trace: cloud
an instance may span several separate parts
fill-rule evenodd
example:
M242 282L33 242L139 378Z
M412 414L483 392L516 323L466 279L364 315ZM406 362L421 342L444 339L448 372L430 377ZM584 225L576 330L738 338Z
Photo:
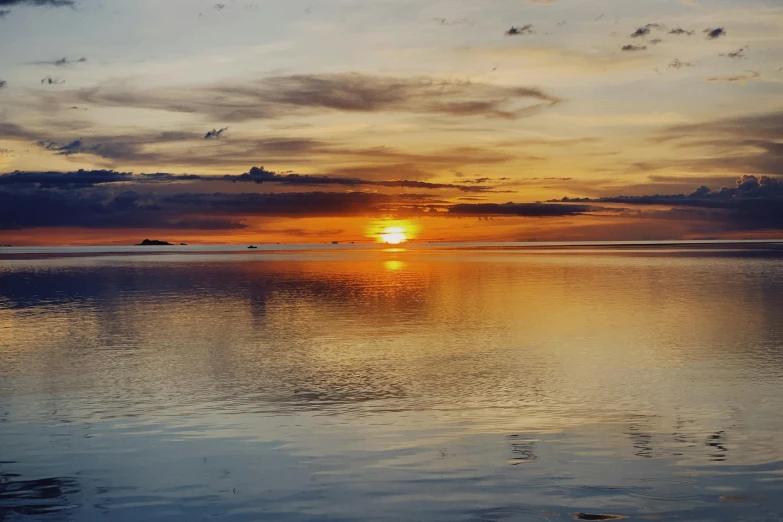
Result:
M745 53L748 49L746 45L745 47L740 48L733 52L725 53L720 54L720 56L729 58L734 59L746 59L747 57Z
M520 27L512 26L507 30L503 33L507 36L513 36L529 34L533 34L533 24L527 24Z
M0 186L25 185L46 188L58 187L68 189L119 183L141 185L181 183L188 184L218 182L265 184L270 184L293 187L320 187L327 186L397 188L433 190L449 189L462 192L481 193L495 192L493 184L507 179L492 180L485 178L474 184L482 186L468 186L461 184L437 183L402 179L370 180L345 176L282 174L269 171L261 167L252 167L247 173L236 175L206 175L159 173L139 174L109 170L83 170L68 172L51 171L45 172L24 172L18 171L0 175ZM41 144L47 149L62 155L77 154L85 149L81 141L77 141L65 145Z
M77 59L70 59L66 57L63 57L55 60L43 61L31 62L32 64L37 65L51 65L61 67L72 65L80 63L85 63L88 61L86 57L82 57Z
M713 29L707 29L703 31L707 39L713 40L726 35L726 31L722 28L717 28Z
M645 37L650 34L652 29L658 29L662 27L660 24L654 23L650 23L643 26L637 28L630 36L632 38L636 38Z
M207 166L235 170L262 158L266 164L294 166L299 165L340 165L339 170L361 178L397 178L405 176L415 179L424 179L447 170L453 171L480 165L494 165L512 161L516 157L505 150L482 147L453 147L420 153L387 146L353 147L337 141L331 142L304 137L240 135L232 135L230 140L205 140L203 133L187 131L139 132L132 134L89 134L80 126L78 136L56 134L50 126L28 128L12 123L0 123L0 136L4 139L25 142L42 146L51 143L61 146L80 139L82 147L77 154L87 154L108 160L103 166L127 169L131 165L162 167L169 164L178 170L191 165L202 170Z
M673 126L662 131L652 140L661 143L669 143L683 151L695 149L693 157L682 157L682 153L678 154L679 159L662 162L662 166L702 173L709 173L713 172L742 174L749 173L760 175L783 176L783 111L772 112Z
M722 225L723 230L776 230L783 227L783 180L765 176L744 175L735 181L735 187L724 186L716 190L706 186L702 186L687 194L662 194L639 196L622 196L595 198L563 198L559 201L570 204L578 203L585 204L591 203L618 204L633 206L663 206L702 209L709 212L700 215L700 219L708 219ZM694 219L696 215L679 214L678 218Z
M647 46L640 46L628 44L622 46L620 50L628 52L642 51L647 49Z
M668 33L668 34L677 35L685 35L690 36L694 34L694 30L686 30L679 27L671 29Z
M111 83L64 93L59 98L69 105L85 103L101 106L146 108L173 112L200 114L216 120L235 122L311 114L327 111L366 113L385 112L512 119L523 117L559 103L561 99L535 87L498 85L421 77L404 78L356 73L281 76L265 78L255 81L150 91L131 91L123 84Z
M439 200L421 194L384 194L361 192L242 193L238 194L212 193L190 193L162 194L132 190L116 191L98 187L69 190L6 186L0 188L0 230L51 227L174 229L225 230L246 228L245 220L254 217L303 217L416 215L442 204Z
M42 84L49 85L60 85L66 83L65 80L62 79L58 77L54 78L50 76L46 76L46 77L42 79L40 83Z
M68 155L84 153L96 150L101 145L96 145L92 147L86 147L80 138L71 142L62 145L51 142L39 142L39 145L46 150L56 152L56 154L68 156Z
M0 19L5 17L11 13L11 11L6 9L2 10L0 10Z
M668 67L677 69L689 67L694 67L695 65L694 63L690 62L685 62L678 59L676 59L670 63Z
M7 81L3 80L0 80L0 89L8 87L7 86Z
M759 78L762 75L758 72L754 71L747 71L747 74L727 77L711 77L704 80L710 82L737 83L744 83L751 79Z
M0 7L6 7L26 5L35 6L58 7L72 7L76 4L74 0L0 0Z
M82 57L75 60L70 60L66 57L57 60L52 63L56 66L65 66L70 65L76 63L87 63L87 57Z
M467 18L454 19L444 18L435 18L434 20L438 22L441 25L448 26L461 25L467 23Z
M51 189L17 190L0 189L0 230L14 230L30 228L55 227L171 229L223 230L245 228L238 220L224 217L209 217L193 213L178 212L175 208L165 209L158 205L156 199L133 191L121 192L116 194L103 190L70 191L66 192Z
M509 202L504 204L488 203L466 204L456 204L448 208L448 213L453 214L475 216L513 216L536 217L556 217L580 215L593 210L592 206L577 204L542 203L513 203Z
M229 127L223 127L225 128L217 129L213 129L210 131L208 131L204 137L204 139L217 139L221 137L223 133L227 131Z

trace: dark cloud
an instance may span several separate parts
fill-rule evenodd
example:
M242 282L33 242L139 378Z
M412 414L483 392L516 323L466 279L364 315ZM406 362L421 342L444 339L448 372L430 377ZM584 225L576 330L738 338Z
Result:
M509 202L504 204L488 203L466 204L457 204L448 208L448 213L453 214L477 216L513 216L536 217L552 217L571 216L583 214L593 209L591 206L578 204L543 203L513 203Z
M0 81L0 89L8 87L7 86L7 81L1 80Z
M81 139L78 139L71 142L63 144L59 144L52 142L39 142L39 146L49 151L52 151L59 155L68 155L84 153L93 151L98 149L99 145L96 145L92 147L88 147L84 145Z
M3 18L10 14L12 12L9 10L0 10L0 18Z
M555 217L580 215L591 210L591 206L579 204L509 203L505 204L461 203L453 205L425 194L387 194L361 191L333 192L241 193L237 194L180 192L170 193L155 193L139 185L132 187L123 185L122 191L103 186L82 185L77 188L23 184L0 185L0 229L7 230L43 227L186 229L214 230L245 228L248 220L256 217L403 216L430 215L455 216L496 216ZM103 171L73 173L71 181L106 178L125 181L132 175Z
M55 171L43 172L22 172L18 171L11 173L0 175L0 186L19 185L36 185L40 188L65 187L86 187L99 184L134 181L136 177L132 173L120 172L109 170L80 170L71 172L59 172Z
M66 83L65 80L61 79L62 78L56 77L46 76L46 77L42 79L40 83L42 84L49 85L60 85Z
M439 200L417 194L394 195L362 192L306 192L262 194L258 193L227 194L221 193L194 193L160 194L130 190L118 192L100 187L91 187L78 190L62 190L13 186L0 188L0 230L48 227L179 229L217 230L247 228L244 219L263 216L278 217L299 217L416 215L442 204Z
M713 40L726 35L726 31L722 28L717 28L713 29L707 29L703 31L707 39Z
M204 139L217 139L221 137L223 133L227 131L229 127L223 127L225 128L217 129L213 129L205 134Z
M570 204L579 203L587 203L620 204L634 206L664 206L706 209L710 211L709 218L722 224L726 230L774 230L783 227L783 180L765 176L743 175L738 179L733 187L724 186L717 190L702 186L687 194L662 194L639 196L623 196L596 198L564 198L559 201Z
M507 36L513 36L529 34L533 34L533 24L528 24L518 27L512 26L507 30L503 33Z
M652 45L656 45L663 42L663 40L659 38L657 38L649 41L649 44Z
M197 213L181 213L174 209L165 209L152 197L132 191L115 194L105 190L69 191L65 192L51 189L11 190L0 188L0 230L8 230L47 227L122 228L215 230L245 228L237 219L204 216Z
M640 46L628 44L627 45L623 45L621 48L622 51L631 52L638 51L642 51L647 49L647 46Z
M294 115L310 114L329 110L360 113L387 112L514 119L533 114L539 110L560 103L560 99L538 88L494 85L467 81L438 80L427 77L402 78L354 73L281 76L262 79L257 81L199 87L150 91L132 91L122 84L103 84L96 87L61 93L60 98L70 106L76 103L87 103L99 106L113 106L143 108L205 115L217 120L230 122L278 118Z
M6 7L26 5L36 6L59 7L72 7L76 4L74 0L0 0L0 7Z
M661 28L661 25L656 23L651 23L637 28L630 36L632 38L639 38L648 36L651 32L652 29L657 29Z
M686 30L678 27L679 28L674 28L669 31L668 34L677 35L685 35L689 36L694 34L694 31L690 30Z
M235 183L274 184L284 186L315 187L328 186L401 188L436 190L443 189L450 189L462 192L494 192L492 186L467 186L459 184L435 183L413 180L396 179L386 180L370 180L340 176L288 174L275 173L260 167L252 167L247 173L236 175L205 175L160 173L138 174L108 170L82 170L70 172L24 172L16 171L11 173L0 175L0 186L25 185L36 185L43 188L59 187L64 188L77 188L118 183L145 185L160 183L228 182ZM77 141L66 145L42 144L48 149L63 155L74 154L85 147L78 139Z
M729 58L734 59L743 59L747 58L745 52L750 48L746 46L741 48L740 48L733 52L725 53L720 54L720 56Z

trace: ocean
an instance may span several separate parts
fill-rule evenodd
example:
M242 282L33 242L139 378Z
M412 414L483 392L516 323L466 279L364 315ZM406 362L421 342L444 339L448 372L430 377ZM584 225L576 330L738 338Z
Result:
M143 247L0 247L0 520L147 521L526 521L606 520L779 521L783 510L783 242L691 242L414 244L392 247L369 245L270 245Z

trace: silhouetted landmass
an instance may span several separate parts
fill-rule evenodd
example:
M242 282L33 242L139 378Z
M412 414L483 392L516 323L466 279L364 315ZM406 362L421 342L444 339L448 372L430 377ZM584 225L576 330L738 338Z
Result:
M144 239L142 242L134 246L172 246L172 243L160 240L156 240Z

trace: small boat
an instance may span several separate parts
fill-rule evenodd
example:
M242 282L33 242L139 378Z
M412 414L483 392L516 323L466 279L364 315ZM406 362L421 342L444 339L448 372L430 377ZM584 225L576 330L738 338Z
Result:
M251 245L246 248L251 249L256 249L259 247L253 246L255 245Z

